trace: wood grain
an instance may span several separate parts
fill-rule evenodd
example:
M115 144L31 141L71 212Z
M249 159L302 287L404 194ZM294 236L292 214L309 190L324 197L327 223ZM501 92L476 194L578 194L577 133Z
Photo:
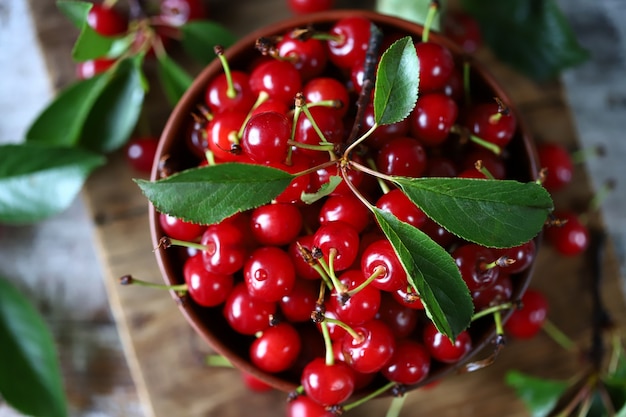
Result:
M172 297L159 290L119 286L117 279L125 273L160 284L161 280L152 249L148 230L147 203L131 179L139 175L128 168L121 154L114 154L107 165L92 176L85 187L84 196L92 215L97 234L96 242L104 266L108 296L134 381L147 417L176 416L275 416L284 413L285 393L253 394L241 385L237 371L224 368L208 368L203 363L204 355L210 352L185 321ZM544 377L567 378L577 370L577 357L567 353L543 335L529 341L511 341L494 365L479 372L449 378L433 388L409 394L405 407L414 415L463 416L527 416L522 404L504 383L504 372L513 368ZM585 346L589 338L589 299L586 295L590 275L583 257L563 259L545 245L540 252L533 285L547 293L551 303L550 318L575 340ZM477 58L488 63L498 79L519 106L525 119L538 139L561 142L574 149L578 144L570 115L558 83L538 85L495 61L488 52L482 51ZM224 19L241 34L289 14L275 1L243 1L228 10L226 2L216 3L216 15ZM626 317L626 310L615 259L610 250L605 262L607 275L603 290L605 301L615 317ZM589 200L591 192L584 168L579 166L572 186L554 198L558 207ZM358 409L357 414L363 416L383 416L389 399L377 399ZM67 78L66 63L51 58L48 62L61 85ZM163 123L167 110L154 105L156 127ZM56 33L53 29L43 26L41 34ZM602 224L601 216L592 216L593 223ZM55 57L59 50L51 49L48 54ZM41 8L41 2L31 2Z

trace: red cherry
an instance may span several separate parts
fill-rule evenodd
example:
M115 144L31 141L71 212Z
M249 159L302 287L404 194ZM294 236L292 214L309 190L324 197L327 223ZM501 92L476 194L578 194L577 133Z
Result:
M352 394L354 390L354 373L348 365L342 362L338 361L331 365L327 365L323 358L315 358L303 368L301 379L301 384L307 396L319 404L326 406L337 405L347 400Z
M126 158L131 167L137 171L145 173L149 173L151 172L158 145L158 140L152 137L141 137L137 138L132 138L126 146Z
M461 11L450 11L446 13L443 25L443 33L457 44L468 54L474 54L482 44L482 36L479 23L470 15Z
M302 215L296 206L289 203L276 203L258 207L252 211L251 220L251 228L252 234L257 241L263 245L276 246L281 246L290 244L300 233L302 226Z
M206 268L211 271L218 274L234 274L242 268L247 254L246 241L246 236L249 232L240 225L234 222L222 221L220 223L208 226L202 235L201 242L206 248L202 253Z
M391 244L388 239L382 238L371 243L363 252L361 258L360 265L363 275L366 279L375 273L377 269L382 268L383 272L378 275L370 284L380 290L393 292L400 288L408 286L406 273L395 252Z
M500 270L509 274L514 274L522 272L530 267L535 259L536 255L536 245L534 240L531 240L519 246L495 251L498 256L505 256L514 261L511 265L506 266L506 268Z
M246 114L252 107L257 98L251 89L249 75L243 71L231 70L231 74L232 86L234 90L234 95L230 97L228 80L225 74L221 73L211 80L205 92L205 102L213 113L218 113L228 111L232 111Z
M470 291L476 291L483 290L494 284L498 277L500 267L490 264L496 261L498 257L491 249L472 243L466 243L456 248L451 254L454 259L463 279L467 285Z
M278 100L290 106L294 103L296 93L300 92L302 88L302 80L299 71L292 65L289 62L272 59L264 61L255 67L250 74L249 80L252 91L257 95L262 92L266 92L271 98Z
M283 162L287 156L288 148L287 142L290 138L291 132L291 121L283 114L275 112L265 112L254 115L250 118L246 124L243 132L241 144L244 151L253 161L263 164L276 163Z
M258 332L263 331L269 327L272 318L276 312L276 303L269 303L253 298L248 292L244 283L237 283L226 300L223 309L223 314L230 326L237 332L246 335L253 335Z
M164 232L168 237L179 240L190 242L198 240L206 229L206 226L184 221L174 216L163 213L159 213L159 223Z
M421 228L424 224L427 218L426 214L410 200L402 190L398 189L393 189L379 198L376 203L376 207L380 209L391 213L400 220L409 224L417 228Z
M339 271L345 270L351 266L357 257L359 246L359 234L353 227L346 223L335 221L321 226L314 234L313 242L314 246L320 249L326 261L329 262L331 251L335 251L333 262L334 270Z
M230 293L234 285L234 279L232 275L226 275L213 273L207 270L201 255L195 255L186 259L183 269L183 273L190 297L198 304L205 307L213 307L222 304L226 299Z
M510 301L513 293L513 284L509 274L500 273L498 278L494 284L484 290L473 292L472 297L476 311L479 311L483 309Z
M419 89L420 93L439 90L443 89L454 68L454 59L449 49L442 45L431 41L416 44L417 55L420 63L420 72Z
M409 137L398 137L388 142L379 149L376 159L376 164L379 171L387 175L411 177L416 178L421 176L426 169L427 159L426 151L421 143L416 139Z
M347 301L342 300L340 295L334 288L327 303L329 309L335 312L340 320L351 326L359 325L373 319L377 313L380 306L381 298L380 291L371 285L367 285L356 293L349 297ZM360 270L353 269L343 272L339 278L340 282L349 290L353 289L360 285L365 279Z
M528 339L534 337L541 329L546 319L549 305L547 299L540 291L530 288L524 294L521 299L522 306L521 309L515 310L511 315L505 324L505 329L507 333L516 338L523 339Z
M263 331L262 334L253 341L250 347L250 358L253 364L265 372L275 373L287 370L291 367L299 355L301 348L301 341L299 333L295 330L293 326L285 322L270 327Z
M445 363L457 363L463 359L472 349L472 341L468 331L462 331L457 337L453 344L448 337L438 331L431 321L424 327L423 336L424 343L432 358Z
M408 339L404 339L397 342L394 354L381 371L384 377L396 383L410 385L418 383L427 377L430 370L430 356L426 348L418 342Z
M273 387L251 374L246 372L241 371L240 374L243 382L246 387L252 391L261 393L263 392L267 392L273 389Z
M404 338L410 336L417 326L420 315L417 309L412 308L396 301L396 299L392 293L384 292L381 295L381 304L375 318L381 320L388 325L396 338Z
M321 279L320 274L314 269L310 265L305 258L304 259L298 245L298 244L310 252L313 250L314 243L313 240L313 235L304 235L298 237L289 244L288 252L296 270L297 276L309 280L316 280Z
M287 403L287 411L286 413L287 417L335 417L335 414L329 411L322 405L316 402L306 395L301 395Z
M403 306L416 310L424 310L424 306L419 296L412 287L406 286L399 289L392 293L394 300Z
M110 7L107 7L101 4L94 3L88 13L87 18L87 24L99 34L105 36L116 36L125 33L127 29L127 22L124 16L123 16L116 10Z
M337 67L348 69L352 68L355 62L363 62L369 43L371 26L371 22L365 18L356 16L341 19L334 24L330 31L330 35L336 38L327 42L329 58Z
M334 0L287 0L287 4L293 13L300 14L307 14L325 11L332 9L334 5Z
M319 221L321 225L327 224L336 221L341 221L352 226L358 232L362 232L371 222L371 216L370 212L367 208L358 198L353 195L336 195L327 198L321 208L319 214Z
M207 124L206 131L206 138L209 149L217 159L226 162L240 162L250 159L242 151L239 142L238 133L246 119L247 114L239 111L224 111L214 115L213 119Z
M498 146L502 149L510 142L515 132L517 125L516 118L512 112L503 112L495 101L476 105L471 108L466 116L466 123L472 134L488 142L490 142Z
M563 188L571 182L574 169L569 151L561 145L553 143L544 143L537 145L537 153L539 160L540 168L546 169L547 173L543 185L549 192L555 192Z
M317 39L312 38L304 40L294 37L292 33L288 33L277 43L276 47L280 56L291 62L300 73L303 81L309 80L321 74L326 67L328 59L324 43Z
M453 99L441 93L428 93L420 96L417 101L416 106L410 117L411 127L411 132L420 142L426 146L437 146L441 144L446 140L453 125L456 121L458 113L457 105Z
M565 256L577 256L586 250L589 245L589 232L586 226L581 222L579 217L575 213L567 211L554 212L554 217L559 220L559 224L547 227L545 230L545 237L547 242L559 253Z
M350 335L344 337L342 345L342 351L346 362L355 370L362 373L372 373L381 370L390 359L394 352L395 346L395 340L394 335L390 328L383 322L379 320L372 320L352 328L361 337L357 340Z
M245 263L243 269L244 281L249 292L252 297L268 302L277 302L284 296L288 295L295 284L295 270L288 254L280 248L271 246L259 247L251 253Z
M305 98L308 103L315 103L324 101L335 100L339 103L339 108L333 108L339 117L344 117L349 108L349 94L347 88L339 81L335 78L329 77L318 77L310 80L306 83L303 89L303 93Z
M98 74L105 72L109 69L116 63L117 59L101 58L96 59L88 60L77 63L76 68L76 74L79 79L83 80L91 78Z
M316 304L319 293L319 285L311 281L303 279L296 279L294 286L289 294L283 296L279 301L279 305L285 319L292 323L297 322L308 322L311 318L311 314L315 309Z

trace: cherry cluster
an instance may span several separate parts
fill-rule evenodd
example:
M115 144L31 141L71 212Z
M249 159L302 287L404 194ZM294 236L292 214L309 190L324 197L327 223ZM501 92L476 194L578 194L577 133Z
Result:
M517 127L515 116L501 99L471 93L478 83L476 75L468 76L469 67L452 54L449 48L425 36L414 43L420 64L419 98L412 113L403 121L377 127L371 103L359 108L355 103L369 94L367 69L372 23L362 16L343 18L326 30L299 28L272 39L258 39L257 49L263 53L246 67L231 68L220 50L216 50L225 70L207 84L205 98L191 118L185 140L200 165L234 162L266 165L298 175L274 202L235 215L213 225L196 225L163 213L159 215L165 246L184 246L182 268L186 289L195 304L218 312L230 329L244 338L249 360L263 372L298 378L300 396L290 403L290 410L315 409L321 414L346 402L357 391L387 384L413 386L423 382L434 370L463 361L474 347L472 328L462 332L454 342L439 332L424 312L424 308L392 246L378 226L363 199L428 234L452 255L473 298L477 311L511 301L516 278L533 264L536 249L534 240L511 249L494 249L463 241L432 221L402 191L375 174L410 177L433 176L501 179L524 175L508 161ZM390 45L401 35L386 32L382 45ZM342 160L348 156L351 163L342 180ZM368 139L352 146L363 135Z

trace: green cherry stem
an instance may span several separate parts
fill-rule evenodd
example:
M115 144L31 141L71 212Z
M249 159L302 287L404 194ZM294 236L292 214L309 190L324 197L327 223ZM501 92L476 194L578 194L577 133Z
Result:
M224 74L226 78L227 82L227 89L226 93L227 97L232 99L236 97L237 93L233 83L232 76L229 65L226 59L223 54L224 54L224 49L222 45L217 45L214 47L214 51L221 63L223 68Z
M334 258L333 253L337 253L331 249L329 256L329 263L322 257L317 260L319 264L328 277L329 277L330 281L338 294L346 293L345 287L338 279L334 271L331 267L332 263L334 263L333 258Z
M376 179L379 186L381 190L384 194L387 194L390 190L390 189L386 182L381 178L377 176ZM377 169L375 161L371 158L368 158L366 161L369 167L373 170L377 172Z
M320 324L321 329L325 346L325 362L328 367L334 365L334 357L332 345L332 339L331 339L327 324L324 320Z
M243 133L248 122L252 116L254 111L263 103L269 99L269 94L265 91L261 91L252 107L248 113L241 126L237 133L238 138L243 138Z
M402 409L407 396L405 393L404 395L393 397L393 398L385 415L385 417L399 417L400 413Z
M453 133L459 134L462 137L468 137L470 141L471 141L483 147L497 155L499 155L502 153L502 149L497 145L472 134L470 134L468 130L461 127L457 125L453 125L450 131ZM495 114L501 114L500 112Z
M351 410L367 402L368 401L377 397L388 391L398 384L393 382L389 382L365 396L360 398L359 399L344 406L343 409L346 412Z
M395 183L395 180L393 176L387 175L375 170L368 168L368 167L354 161L349 161L349 165L355 169L356 169L373 176L390 182Z
M477 160L474 165L475 169L479 172L481 173L488 179L494 180L495 178L491 172L485 167L483 161L481 160Z
M165 289L175 291L181 293L187 293L188 287L186 284L170 285L159 284L141 280L135 278L130 275L125 275L119 278L119 283L122 285L136 285L153 288L160 289Z
M381 265L375 267L373 273L364 281L359 285L351 290L347 291L347 295L351 297L360 291L368 285L377 278L382 275L386 274L386 268Z
M432 25L439 8L439 1L431 1L428 12L425 20L423 33L422 34L422 42L428 42L429 38L430 29Z
M352 338L358 341L362 341L364 336L360 334L353 329L348 325L340 320L333 318L327 317L325 316L323 320L324 321L328 323L336 325L340 327L346 331L348 333L349 333Z
M502 311L512 309L517 307L513 302L507 302L498 305L489 307L476 313L472 316L471 321L475 321L483 317Z
M346 160L348 160L349 155L356 147L370 136L379 126L376 122L375 122L371 128L367 131L360 137L348 146L344 152L343 157Z
M205 357L205 361L206 365L213 367L223 367L232 368L234 367L230 361L225 357L221 355L215 354L210 354Z
M202 243L184 241L176 239L171 238L166 236L160 238L157 248L162 248L166 249L172 246L179 246L184 247L201 250L205 250L207 249L206 245L200 244Z
M322 151L328 151L332 152L334 148L333 144L328 142L315 145L307 144L291 140L288 140L287 144L296 147L309 150Z
M575 342L556 326L553 322L548 319L546 319L542 326L542 330L553 340L559 345L563 348L568 351L574 350L576 346Z

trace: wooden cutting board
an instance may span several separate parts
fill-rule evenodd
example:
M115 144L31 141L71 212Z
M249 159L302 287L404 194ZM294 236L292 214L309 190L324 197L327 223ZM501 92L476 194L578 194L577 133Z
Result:
M97 245L105 273L108 295L129 366L147 417L182 417L211 416L230 417L252 415L260 417L284 414L285 393L254 394L243 388L238 371L224 368L207 368L202 360L210 351L194 333L178 310L177 305L167 292L137 287L123 287L118 284L118 277L128 274L157 283L161 282L148 231L147 202L131 179L140 175L131 171L120 154L114 154L107 165L89 179L83 194L93 218ZM493 366L478 372L449 378L431 389L411 392L405 404L407 414L449 416L527 416L522 404L504 383L505 371L516 369L544 377L565 378L572 376L577 369L577 357L564 351L543 334L530 341L511 341ZM551 303L550 318L571 337L586 346L590 338L588 282L589 272L583 257L564 259L545 245L540 252L533 285L546 293ZM487 52L481 52L479 59L489 64L496 76L520 108L526 121L538 140L555 141L576 149L579 143L559 84L537 85L495 61ZM229 20L240 34L288 14L279 0L266 2L244 1L237 5L237 21ZM604 300L615 318L626 317L626 308L620 285L617 265L610 246L604 262L606 277L603 288ZM64 85L71 77L67 58L73 37L56 35L63 38L51 43L56 46L48 51L48 64L58 85ZM571 185L555 197L556 206L569 206L592 197L584 166L580 166ZM40 33L56 33L68 23L63 18L53 19L59 13L40 5L36 7L45 23ZM382 416L389 403L389 399L377 399L358 409L356 416ZM157 116L156 125L163 124L167 110L153 103L150 108ZM223 2L216 13L228 20L228 13ZM601 217L591 216L594 224L601 224Z

